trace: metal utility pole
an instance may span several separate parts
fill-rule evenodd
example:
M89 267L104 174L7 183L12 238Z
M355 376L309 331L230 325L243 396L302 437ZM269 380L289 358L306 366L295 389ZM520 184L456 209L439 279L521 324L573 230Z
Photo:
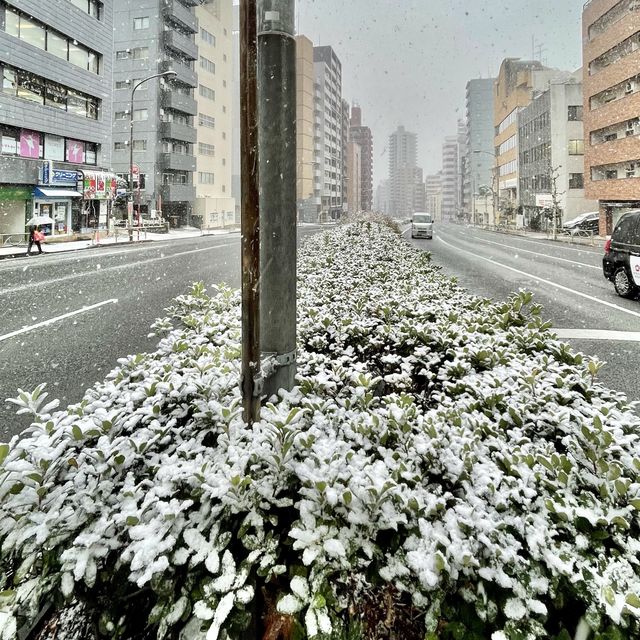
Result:
M243 399L244 419L249 425L259 420L262 381L261 376L260 329L260 224L258 143L257 61L257 0L240 0L240 48L241 54L240 71L241 117L241 189L242 313L242 374L241 383Z
M296 207L296 79L295 0L258 0L258 94L260 98L259 121L259 157L261 225L260 270L261 274L260 331L262 355L271 360L270 375L265 381L264 395L268 397L283 388L289 390L294 386L296 371L296 257L297 250Z

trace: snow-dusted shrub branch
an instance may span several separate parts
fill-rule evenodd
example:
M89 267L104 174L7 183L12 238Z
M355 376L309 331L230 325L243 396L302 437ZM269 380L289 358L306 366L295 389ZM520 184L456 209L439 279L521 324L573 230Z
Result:
M640 608L640 485L639 420L623 397L602 387L595 379L599 363L585 360L555 338L527 292L498 305L469 295L387 227L361 221L309 239L299 254L299 387L263 406L261 422L248 429L241 419L239 388L239 293L220 287L208 296L200 285L176 301L168 316L153 326L161 339L156 352L127 358L79 404L57 412L41 389L14 400L36 416L31 429L0 449L0 639L8 640L50 600L58 609L80 601L93 617L105 638L241 639L255 602L309 637L379 638L411 608L415 629L405 638L570 638L582 617L601 638L638 637ZM373 625L370 603L382 602L388 612Z

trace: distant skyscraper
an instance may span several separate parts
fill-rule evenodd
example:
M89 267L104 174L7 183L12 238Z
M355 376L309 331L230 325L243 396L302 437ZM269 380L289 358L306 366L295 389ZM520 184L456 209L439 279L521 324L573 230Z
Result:
M485 186L493 189L493 170L495 162L494 149L494 78L474 79L468 82L466 88L466 115L467 153L463 178L463 201L462 206L464 210L473 213L475 208L473 194L477 194L479 187Z
M373 207L373 137L370 127L362 125L362 111L359 106L355 105L351 107L351 117L349 135L351 140L358 144L361 148L361 174L360 178L361 190L361 208L365 211L371 211Z
M342 168L342 209L344 214L348 209L347 200L348 200L347 193L348 183L351 178L351 170L348 164L349 125L350 117L350 109L348 100L342 99L342 115L341 126L342 148L343 167Z
M320 184L315 185L317 196L314 192L314 85L315 80L313 48L313 42L303 34L296 37L296 130L297 142L296 146L297 194L298 220L306 222L317 222L321 202L320 189Z
M440 171L439 173L426 176L425 187L426 211L431 214L434 220L438 221L442 221L442 174Z
M389 171L390 191L389 214L397 218L407 218L414 212L415 180L415 171L417 167L417 135L405 130L404 126L400 126L389 138Z

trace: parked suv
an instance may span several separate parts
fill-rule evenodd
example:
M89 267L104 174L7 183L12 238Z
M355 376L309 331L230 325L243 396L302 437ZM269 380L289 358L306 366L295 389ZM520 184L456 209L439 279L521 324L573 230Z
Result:
M625 213L616 226L611 237L605 244L605 254L603 258L603 269L605 277L613 282L616 291L620 296L630 298L635 297L640 291L640 209Z

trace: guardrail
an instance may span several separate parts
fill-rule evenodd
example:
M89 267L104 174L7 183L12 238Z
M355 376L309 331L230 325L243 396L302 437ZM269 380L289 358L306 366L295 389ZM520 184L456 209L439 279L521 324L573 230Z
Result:
M14 234L0 234L0 247L19 247L28 245L28 241L29 233L16 233Z

